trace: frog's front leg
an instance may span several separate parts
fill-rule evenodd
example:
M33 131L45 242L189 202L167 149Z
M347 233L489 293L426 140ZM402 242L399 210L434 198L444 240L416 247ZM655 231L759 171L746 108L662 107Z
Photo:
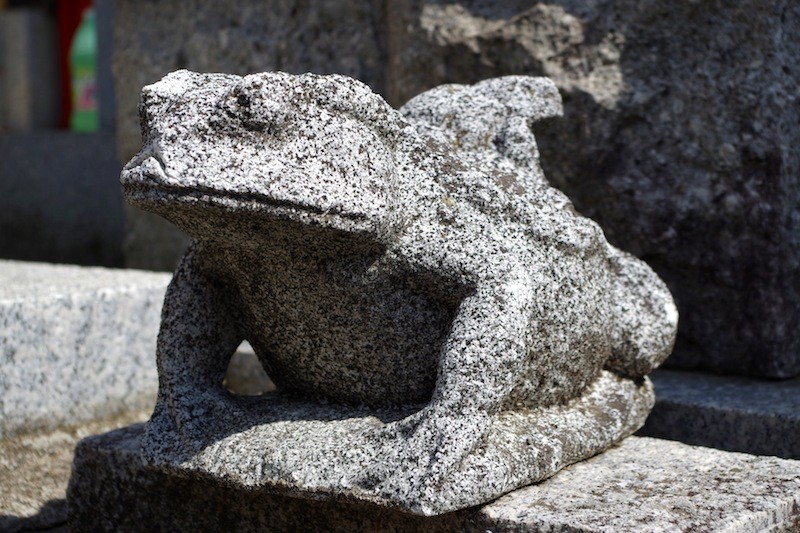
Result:
M370 474L384 480L380 489L384 494L395 496L406 494L426 495L417 500L421 511L427 513L439 511L425 506L438 500L437 495L448 481L454 469L474 450L481 446L491 428L494 418L518 381L522 366L528 364L531 332L531 317L535 292L528 274L519 269L511 269L502 275L484 280L476 286L475 291L461 302L442 350L437 384L430 404L414 415L386 427L376 438L383 440L381 467L394 470L389 476Z
M203 438L210 421L220 417L228 419L236 415L237 408L221 386L230 358L244 338L239 330L241 322L231 301L231 292L226 284L203 268L203 253L200 245L194 244L186 253L176 271L166 293L157 345L157 362L159 378L159 390L155 410L148 424L143 444L144 458L153 464L177 453L189 456L204 445Z

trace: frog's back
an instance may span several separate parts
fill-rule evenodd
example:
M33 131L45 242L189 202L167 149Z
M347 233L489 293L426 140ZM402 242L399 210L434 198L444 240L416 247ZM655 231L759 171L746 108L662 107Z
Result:
M602 231L594 222L578 215L566 195L549 185L540 166L538 149L532 129L536 122L561 115L561 97L550 79L521 76L509 76L484 81L473 85L445 85L424 93L409 101L400 111L432 149L440 152L439 172L434 172L434 178L449 197L470 207L514 237L523 236L540 244L549 240L566 245L560 230L565 225L578 226L578 239L571 244L580 248L595 247L602 241Z

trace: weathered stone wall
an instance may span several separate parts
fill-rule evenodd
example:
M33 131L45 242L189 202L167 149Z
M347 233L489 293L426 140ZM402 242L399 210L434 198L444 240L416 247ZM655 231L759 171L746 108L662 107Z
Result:
M305 3L239 1L234 9L203 0L190 10L178 2L118 0L116 64L121 159L127 159L139 148L135 109L140 87L179 67L241 73L273 69L343 73L363 79L397 106L422 90L447 82L467 82L507 74L547 75L557 83L564 99L565 117L537 129L545 171L555 185L568 193L580 211L601 223L611 242L646 259L668 283L678 302L682 320L677 348L668 365L780 378L800 374L800 333L796 328L800 314L800 230L800 155L795 148L800 140L800 114L796 101L800 76L800 5L790 0L765 3L756 0L673 3L662 0L461 1L456 3L415 0ZM177 256L175 243L161 250L151 223L129 213L127 257L131 266L169 268Z

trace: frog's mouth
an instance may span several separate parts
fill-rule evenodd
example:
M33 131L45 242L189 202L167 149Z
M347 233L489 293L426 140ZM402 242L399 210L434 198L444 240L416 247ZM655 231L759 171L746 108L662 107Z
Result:
M322 217L339 217L356 222L366 220L368 215L361 213L351 213L333 208L324 210L315 206L288 200L281 200L253 193L246 193L219 191L212 188L199 186L191 187L148 185L126 185L125 190L125 197L131 204L150 210L157 210L158 206L181 204L198 207L209 206L239 211L272 213L277 214L284 211L298 211Z
M121 180L126 201L135 206L160 215L178 225L183 225L174 216L176 211L186 212L191 211L196 212L198 216L215 211L253 215L265 219L286 220L353 233L377 235L383 233L382 218L374 213L351 211L332 206L322 209L311 201L307 202L275 197L255 192L223 190L210 186L202 185L183 186L179 184L181 180L173 179L166 175L163 165L155 155L144 153L134 158L123 170Z

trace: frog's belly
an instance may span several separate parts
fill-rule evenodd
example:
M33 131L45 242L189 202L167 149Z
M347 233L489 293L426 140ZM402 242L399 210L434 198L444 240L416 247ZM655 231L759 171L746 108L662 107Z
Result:
M453 310L407 290L394 288L387 281L347 286L325 283L300 276L263 285L260 290L242 291L252 318L249 339L279 389L324 397L337 402L378 405L423 402L430 399L436 380L440 350L450 326Z

